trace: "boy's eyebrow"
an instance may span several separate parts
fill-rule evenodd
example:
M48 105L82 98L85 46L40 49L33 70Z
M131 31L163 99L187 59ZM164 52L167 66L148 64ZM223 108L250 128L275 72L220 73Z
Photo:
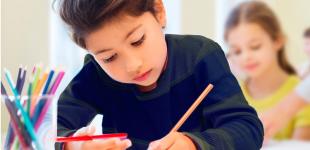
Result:
M96 55L97 55L104 52L112 50L113 49L101 49L103 50L98 50L98 51L93 54Z
M132 34L139 28L143 25L141 24L140 24L134 28L128 33L127 34L125 38L126 39ZM105 49L99 50L93 54L98 55L100 53L101 53L112 50L113 49L107 48L109 49Z
M140 24L134 28L128 33L127 34L125 38L126 39L132 34L139 28L143 25L141 24Z

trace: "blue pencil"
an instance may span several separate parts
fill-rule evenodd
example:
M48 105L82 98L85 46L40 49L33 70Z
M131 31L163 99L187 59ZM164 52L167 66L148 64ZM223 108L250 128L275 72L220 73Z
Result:
M20 65L18 72L16 83L15 89L16 87L18 89L20 83L20 79L22 70L22 68Z
M26 69L27 68L23 69L20 79L20 83L18 89L19 94L20 94L21 96L22 92L24 85L26 77L26 73L27 73Z
M51 82L52 78L54 74L54 72L55 71L51 70L48 76L48 79L47 80L44 88L43 93L42 95L47 94L49 86L49 85Z
M43 108L47 101L47 98L42 97L42 100L41 98L35 108L33 115L31 118L32 123L35 124L36 124L36 123L41 112Z

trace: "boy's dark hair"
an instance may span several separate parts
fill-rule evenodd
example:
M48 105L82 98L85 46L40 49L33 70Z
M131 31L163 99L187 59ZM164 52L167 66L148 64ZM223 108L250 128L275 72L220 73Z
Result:
M148 11L155 15L154 0L60 0L59 7L59 12L62 19L69 27L71 30L72 38L74 42L83 48L86 48L85 37L91 32L97 29L105 23L121 13L125 13L131 16L139 16Z
M276 40L280 38L281 36L285 36L280 25L280 23L277 18L274 12L265 3L258 1L250 1L248 2L244 2L234 8L228 17L228 20L226 21L225 28L224 37L227 42L228 36L228 35L232 29L238 26L239 24L244 23L254 23L258 25L265 30L267 34L271 37L272 40ZM280 66L283 70L289 74L296 74L296 72L292 65L289 62L286 57L285 52L285 47L283 44L283 46L278 52L277 56L278 62Z
M310 27L306 29L304 33L304 37L306 38L310 38Z

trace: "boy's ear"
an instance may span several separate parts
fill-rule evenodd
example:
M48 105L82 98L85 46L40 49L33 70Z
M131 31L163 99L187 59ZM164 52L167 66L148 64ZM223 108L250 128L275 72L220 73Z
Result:
M164 6L162 0L155 0L154 3L155 15L157 16L155 16L157 20L163 28L166 26L166 14Z

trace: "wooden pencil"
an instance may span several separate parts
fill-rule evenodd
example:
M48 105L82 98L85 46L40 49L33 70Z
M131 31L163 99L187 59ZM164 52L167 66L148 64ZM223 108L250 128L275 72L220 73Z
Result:
M191 106L187 111L177 123L171 130L170 133L173 132L177 132L177 131L183 124L191 114L202 101L211 90L213 87L213 85L211 84L209 84L202 93Z

